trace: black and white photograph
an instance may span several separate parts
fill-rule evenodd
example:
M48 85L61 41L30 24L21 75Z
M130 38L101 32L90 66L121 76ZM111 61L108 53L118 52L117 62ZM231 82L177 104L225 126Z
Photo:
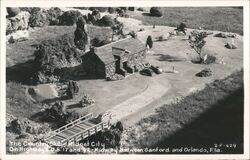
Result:
M144 5L143 1L126 5L101 1L92 6L85 1L73 6L69 1L64 3L69 5L51 5L49 1L45 1L43 5L29 5L36 0L20 5L10 5L6 2L1 7L1 13L6 13L1 20L1 43L1 51L1 78L4 73L4 81L1 85L1 121L1 135L3 140L4 149L3 153L7 156L24 156L25 160L31 155L39 155L43 160L45 155L85 156L90 155L120 155L157 156L184 155L205 156L217 155L220 159L224 155L238 156L242 159L249 159L249 125L249 105L249 60L249 53L245 53L249 47L249 25L249 17L243 17L249 10L249 1L241 1L233 5L203 6L160 5L151 1L148 5Z

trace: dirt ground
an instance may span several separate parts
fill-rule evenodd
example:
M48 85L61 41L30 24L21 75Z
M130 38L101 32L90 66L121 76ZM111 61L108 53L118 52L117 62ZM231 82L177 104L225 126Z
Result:
M211 35L206 38L207 43L204 49L204 53L214 55L217 59L217 63L208 65L202 64L195 64L191 62L191 59L197 55L191 48L188 43L187 37L183 36L177 37L167 41L161 42L154 42L154 47L152 48L151 53L147 55L147 60L152 64L160 66L164 70L171 70L173 66L179 73L177 74L168 73L164 73L161 77L161 81L167 81L171 87L166 91L162 97L156 100L151 102L151 104L147 105L138 111L123 119L126 125L130 126L142 118L154 113L154 109L164 104L175 103L178 98L184 97L191 93L204 88L206 84L211 82L217 79L222 79L229 75L235 71L243 68L243 44L241 36L237 36L235 43L237 44L238 48L234 50L231 50L224 47L225 43L232 40L229 38L226 39L214 37ZM156 28L149 27L149 30L146 29L145 31L138 34L138 38L144 42L145 42L148 35L156 37L173 30L173 28L169 27L156 26ZM205 68L210 68L212 71L212 76L204 78L196 77L195 74ZM222 60L226 63L225 64L221 64L218 62ZM177 59L177 61L172 61L172 59ZM214 34L217 33L215 30Z

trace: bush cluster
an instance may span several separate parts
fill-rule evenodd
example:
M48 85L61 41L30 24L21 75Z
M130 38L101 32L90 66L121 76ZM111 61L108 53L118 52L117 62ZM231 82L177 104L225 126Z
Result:
M150 14L151 16L160 17L163 15L162 12L161 8L159 7L152 7L150 10Z

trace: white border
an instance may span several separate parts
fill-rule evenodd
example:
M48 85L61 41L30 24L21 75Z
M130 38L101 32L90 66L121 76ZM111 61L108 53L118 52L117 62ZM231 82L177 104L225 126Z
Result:
M13 160L18 159L22 160L24 159L28 160L32 159L54 159L67 160L90 159L125 159L123 160L132 159L173 159L188 159L190 160L199 159L250 159L249 154L249 87L249 72L250 74L249 65L249 28L249 0L241 0L229 1L225 0L213 1L184 1L180 0L174 1L144 1L146 0L135 1L105 0L99 1L95 0L91 1L63 0L56 0L52 1L46 0L1 0L1 35L0 70L0 111L1 117L0 130L0 145L1 150L0 155L0 159L8 159ZM192 6L236 6L244 6L244 95L245 99L244 104L244 149L245 153L237 155L232 154L210 155L72 155L6 155L5 152L5 110L6 99L5 96L5 81L6 77L5 72L6 61L5 26L5 17L6 13L5 7L56 7L54 6L62 7L85 6L143 6L147 7L152 6L159 6L166 7L181 6L185 7Z

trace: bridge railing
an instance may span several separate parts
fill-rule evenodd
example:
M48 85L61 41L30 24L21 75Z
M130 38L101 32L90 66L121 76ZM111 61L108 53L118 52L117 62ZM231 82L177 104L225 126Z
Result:
M107 128L109 127L109 123L104 122L100 122L102 123L99 123L91 127L87 128L87 129L75 134L68 138L62 141L62 144L65 145L73 141L76 142L80 141L80 140L90 136L98 132L99 131L104 130L102 129Z
M83 121L84 120L85 120L89 119L93 117L93 114L91 113L88 114L83 116L69 123L68 124L61 127L51 132L53 134L51 135L47 138L45 139L49 139L49 138L54 136L59 133L65 130L66 129L70 128L79 123Z

